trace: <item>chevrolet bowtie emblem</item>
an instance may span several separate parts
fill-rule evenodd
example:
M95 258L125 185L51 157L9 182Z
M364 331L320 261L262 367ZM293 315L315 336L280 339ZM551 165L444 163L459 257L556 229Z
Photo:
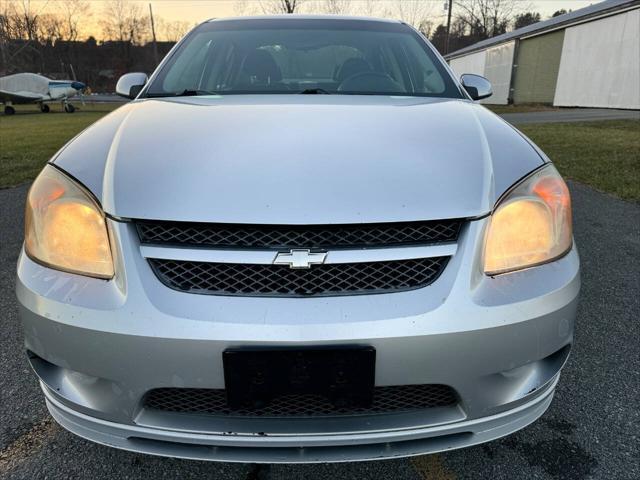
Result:
M326 252L316 252L312 253L309 249L293 249L286 253L278 253L274 259L273 264L278 265L287 265L292 269L307 269L311 267L311 265L318 264L324 264L327 254Z

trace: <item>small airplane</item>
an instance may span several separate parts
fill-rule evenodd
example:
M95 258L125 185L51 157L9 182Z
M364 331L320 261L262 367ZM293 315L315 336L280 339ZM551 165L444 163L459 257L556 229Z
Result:
M65 112L73 113L76 108L67 99L79 95L82 102L84 104L82 93L86 86L83 82L71 80L53 80L38 74L30 73L19 73L0 78L0 100L4 105L4 115L11 115L15 113L14 104L28 104L32 103L39 104L42 113L50 112L49 106L44 102L61 101Z

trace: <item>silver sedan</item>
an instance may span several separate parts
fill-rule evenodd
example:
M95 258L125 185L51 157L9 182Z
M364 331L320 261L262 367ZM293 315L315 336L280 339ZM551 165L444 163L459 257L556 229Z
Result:
M38 377L51 415L65 428L92 441L128 450L183 458L247 462L307 462L348 461L416 455L477 444L507 435L532 423L547 410L571 348L580 282L578 253L573 242L569 190L549 159L525 136L474 101L491 95L491 84L481 77L466 74L459 81L425 38L402 22L336 17L277 16L209 21L195 28L171 51L151 77L136 72L120 78L117 93L135 99L86 129L53 157L31 187L27 201L25 242L18 264L17 293L29 362Z

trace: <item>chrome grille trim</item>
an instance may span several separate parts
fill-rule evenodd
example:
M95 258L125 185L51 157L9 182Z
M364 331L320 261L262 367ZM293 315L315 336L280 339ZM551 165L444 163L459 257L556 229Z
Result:
M199 262L268 265L273 264L278 252L270 250L241 250L174 247L168 247L152 245L141 245L140 250L143 257L152 259L169 260L179 260ZM331 250L324 261L325 265L413 259L452 256L457 252L457 244L452 243L427 246L418 246L349 250Z

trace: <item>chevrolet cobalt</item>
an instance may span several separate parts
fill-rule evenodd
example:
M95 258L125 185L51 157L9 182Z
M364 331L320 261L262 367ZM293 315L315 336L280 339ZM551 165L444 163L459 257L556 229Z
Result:
M529 139L475 101L492 95L489 81L473 74L457 78L425 38L402 22L341 17L279 16L207 21L197 27L174 47L150 78L140 73L125 74L117 84L118 94L134 99L85 130L55 154L34 182L27 198L24 246L18 262L17 293L28 359L40 382L50 414L65 428L86 439L123 449L172 457L239 462L334 462L409 456L469 446L510 434L535 421L548 408L572 344L580 281L578 253L573 242L570 198L567 187L549 159Z

